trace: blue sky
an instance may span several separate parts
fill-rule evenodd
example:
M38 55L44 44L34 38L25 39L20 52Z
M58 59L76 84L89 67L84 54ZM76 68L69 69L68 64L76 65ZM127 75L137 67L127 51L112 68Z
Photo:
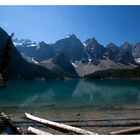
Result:
M81 41L85 41L88 38L95 37L101 44L106 45L111 42L116 43L114 44L120 45L124 42L127 41L131 43L140 42L140 6L0 6L0 26L4 29L10 34L13 32L15 33L15 37L21 38L25 38L30 39L34 41L44 41L47 43L52 43L59 39L63 38L68 35L74 33Z

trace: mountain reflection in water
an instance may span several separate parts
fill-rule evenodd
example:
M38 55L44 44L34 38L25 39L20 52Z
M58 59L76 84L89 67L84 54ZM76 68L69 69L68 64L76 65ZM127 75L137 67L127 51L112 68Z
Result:
M1 111L5 111L11 113L11 112L20 113L18 112L24 113L25 111L34 112L36 111L37 113L41 112L46 113L51 112L56 115L60 115L60 112L64 113L65 112L87 112L85 111L91 112L96 110L96 114L100 110L113 111L122 109L126 110L127 109L132 109L139 110L140 102L140 85L139 81L133 80L81 80L74 79L70 80L60 80L38 81L14 81L9 84L6 88L0 88L0 107Z

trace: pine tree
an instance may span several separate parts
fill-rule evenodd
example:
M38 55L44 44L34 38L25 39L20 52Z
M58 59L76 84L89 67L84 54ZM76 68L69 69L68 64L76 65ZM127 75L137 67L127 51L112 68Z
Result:
M9 79L10 75L10 67L11 53L11 40L14 34L12 32L12 35L8 37L8 38L2 49L1 53L1 57L0 70L0 77L1 83L2 83L6 84Z

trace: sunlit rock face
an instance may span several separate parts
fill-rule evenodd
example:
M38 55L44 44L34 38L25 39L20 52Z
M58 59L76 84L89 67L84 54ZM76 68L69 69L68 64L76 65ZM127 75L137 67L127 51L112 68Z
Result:
M66 38L56 41L56 43L54 45L56 50L61 52L65 54L69 59L69 60L73 62L78 61L82 61L83 63L87 63L88 61L88 57L84 49L84 46L82 42L73 34L71 35Z

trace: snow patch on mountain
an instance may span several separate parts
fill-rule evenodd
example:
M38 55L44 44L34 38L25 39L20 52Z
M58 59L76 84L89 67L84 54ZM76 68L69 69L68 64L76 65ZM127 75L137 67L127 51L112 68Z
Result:
M66 36L68 37L64 37L66 38L70 38L70 35Z
M71 62L72 65L76 68L77 68L77 65L75 63Z
M34 43L34 44L29 45L29 47L36 47L38 45Z
M32 47L36 47L37 45L37 43L30 41L32 40L26 39L20 39L16 38L14 39L13 40L13 44L16 46L21 46Z
M88 59L90 63L92 60L91 58Z
M140 65L140 58L136 58L138 59L135 59L136 63L139 63Z
M34 58L31 59L32 61L33 62L36 64L38 64L38 63Z
M82 44L86 47L88 45L85 43Z
M35 64L36 64L40 63L37 61L32 57L33 58L29 57L25 57L27 61Z
M19 42L14 42L12 43L16 46L19 46L23 44Z

